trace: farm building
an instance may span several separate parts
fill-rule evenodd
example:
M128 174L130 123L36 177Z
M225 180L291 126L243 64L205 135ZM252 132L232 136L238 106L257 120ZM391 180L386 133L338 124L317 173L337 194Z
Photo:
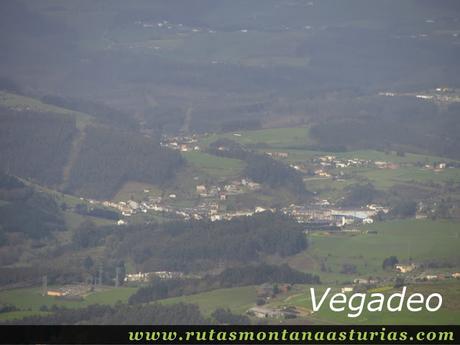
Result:
M344 293L350 293L354 291L354 288L351 286L345 286L341 288L341 292Z
M412 263L412 264L409 265L399 264L395 266L395 269L401 273L408 273L412 271L416 268L416 265Z
M285 315L284 314L281 310L258 306L257 307L253 307L249 309L247 313L254 316L258 318L281 317Z

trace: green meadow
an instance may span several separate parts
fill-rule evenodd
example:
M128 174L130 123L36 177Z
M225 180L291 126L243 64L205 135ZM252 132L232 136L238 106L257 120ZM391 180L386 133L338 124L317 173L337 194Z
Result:
M301 147L306 146L309 142L309 137L308 128L304 127L299 127L295 128L279 128L255 130L240 131L236 132L221 134L214 134L202 139L201 144L205 146L219 139L225 138L230 139L244 145L252 145L263 144L271 148L284 148Z
M197 304L204 315L210 315L216 308L228 308L233 312L243 314L250 308L255 305L256 299L256 290L254 286L247 286L243 287L229 288L223 289L219 289L208 292L197 294L166 299L162 300L161 303L172 304L181 302L188 303Z
M319 193L322 197L336 200L343 195L343 188L351 184L366 181L372 182L379 189L385 190L399 184L416 183L427 184L432 183L444 183L449 182L460 183L460 169L448 168L440 171L409 165L415 163L432 165L437 162L457 162L451 159L428 155L409 153L399 155L394 151L359 150L342 152L315 151L302 148L312 143L306 126L296 128L281 128L243 131L211 135L204 138L200 141L200 145L205 147L214 141L224 138L230 139L243 145L257 147L260 153L269 152L281 152L289 154L286 158L276 158L288 164L299 163L310 163L313 158L330 154L340 160L357 159L374 161L384 161L402 165L395 169L381 169L373 167L367 168L354 168L354 167L335 169L334 173L341 171L348 175L353 175L345 180L335 181L331 179L315 177L306 180L306 189ZM204 164L202 159L197 159L198 164ZM220 174L219 172L211 168L212 173Z
M319 274L324 282L343 282L350 281L357 277L380 276L394 275L394 272L386 272L382 270L382 263L385 258L394 255L402 262L411 259L416 263L442 262L451 264L456 269L460 269L460 228L457 223L448 221L413 220L397 220L377 223L360 227L360 231L370 230L377 231L376 235L369 233L349 234L340 233L336 234L314 233L308 236L310 244L309 249L287 260L295 268L300 270ZM357 270L356 274L341 274L343 264L355 265Z
M388 152L373 150L359 150L340 152L319 151L313 150L288 148L284 150L275 150L275 152L285 152L289 154L289 157L285 159L291 163L311 160L312 158L327 155L334 156L338 159L344 160L349 159L355 159L390 162L399 164L404 163L414 163L418 162L426 164L432 164L435 162L457 162L454 160L436 156L411 153L405 153L403 156L399 155L394 151L388 151Z
M34 287L32 288L24 288L0 291L0 304L7 304L14 305L19 311L4 313L0 313L0 321L15 318L21 318L41 313L40 308L44 306L48 308L55 306L71 308L82 308L94 304L115 305L118 301L127 302L129 298L137 289L132 287L106 288L103 290L90 293L84 297L82 301L71 301L50 296L42 296L42 291L40 287Z
M183 155L188 162L190 164L196 169L212 177L221 178L228 178L235 177L239 176L244 168L244 164L241 160L222 157L220 157L197 151L193 151L191 152L182 152Z
M425 168L411 167L402 167L397 169L357 169L355 170L358 175L368 178L377 188L385 189L399 183L410 182L428 183L429 182L439 183L444 182L449 182L460 183L460 169L449 168L438 171L430 170Z

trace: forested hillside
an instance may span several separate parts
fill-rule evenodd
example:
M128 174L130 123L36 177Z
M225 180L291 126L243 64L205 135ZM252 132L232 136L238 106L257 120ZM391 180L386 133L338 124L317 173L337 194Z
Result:
M118 2L109 6L85 3L85 11L77 11L70 1L56 7L47 1L2 1L0 74L5 86L14 89L27 89L26 85L33 85L38 98L48 95L44 100L113 120L128 127L140 122L147 130L176 133L182 130L200 132L319 122L335 114L341 118L333 120L330 129L318 130L316 135L322 146L343 145L343 135L355 142L357 137L378 134L384 141L406 146L408 139L393 133L394 125L382 120L381 107L391 108L395 115L392 122L407 121L420 107L409 108L398 100L376 96L381 91L414 93L442 87L458 88L458 20L459 8L455 2L443 1L442 7L430 1L387 2L376 4L355 0L344 3L330 0L318 2L291 1L285 4L270 0L252 1L250 5L230 2L197 1L186 5L179 3L140 1L134 7L130 3ZM424 143L426 139L417 131L409 131L410 144L438 154L454 156L452 133L438 128L431 142L442 141L434 150ZM335 138L341 120L352 118L352 130L347 127ZM358 146L372 147L370 140L361 139ZM427 128L435 124L421 119L421 125ZM451 114L440 120L449 127ZM435 117L437 107L429 106L428 112Z
M59 205L49 196L23 184L22 182L15 178L6 174L0 173L0 246L6 242L7 234L16 233L21 233L28 237L36 239L41 239L50 235L54 231L65 230L65 224Z
M334 113L320 120L311 127L311 135L317 140L319 149L351 150L371 148L381 150L395 150L428 153L459 159L460 131L458 119L459 109L458 103L439 108L429 102L407 97L393 97L385 102L376 99L372 104L367 102L363 104L357 101L348 102L343 104L360 115L351 116L344 118L341 113Z
M70 97L65 97L53 95L47 95L41 98L43 103L49 104L79 112L89 114L99 120L99 121L131 129L138 129L138 124L134 118L123 112L109 107L106 105L93 101L85 99L78 99Z
M118 112L90 102L73 102L69 100L51 99L57 105L71 106L75 110L86 110L98 115L90 117L84 113L75 113L65 108L47 108L46 104L27 98L19 98L25 104L10 104L12 99L17 102L14 95L5 101L9 107L4 106L0 108L0 170L4 172L32 180L40 184L93 198L108 198L114 195L123 183L132 180L160 185L172 179L177 171L183 166L183 160L179 154L168 149L160 147L159 140L151 137L146 137L130 127L135 127L130 120ZM88 117L82 120L81 114Z
M72 166L66 191L79 194L89 197L102 198L108 198L114 195L123 183L131 180L160 185L171 179L183 163L181 156L176 152L160 147L159 141L152 138L147 138L137 133L124 131L102 126L90 126L85 131L85 139L81 146L78 156Z
M57 186L61 182L64 166L66 165L73 141L77 133L75 118L68 116L64 116L60 114L29 111L15 111L11 109L0 108L0 163L0 169L9 173L34 180L45 185Z
M122 258L133 260L144 271L165 270L195 271L204 270L235 263L259 262L268 255L289 256L307 248L307 242L303 233L303 227L291 219L280 215L267 213L251 217L243 217L228 221L209 222L204 221L175 222L163 224L151 224L131 225L127 227L105 227L83 232L86 237L90 247L105 245L107 249L106 253L107 259L116 260Z

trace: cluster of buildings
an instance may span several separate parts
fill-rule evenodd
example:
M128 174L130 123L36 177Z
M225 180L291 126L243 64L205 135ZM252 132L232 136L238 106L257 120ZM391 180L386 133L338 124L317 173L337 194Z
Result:
M399 264L395 265L395 268L397 272L402 273L409 273L416 269L417 266L413 263L409 263L411 264Z
M401 166L399 164L385 161L375 161L374 163L377 168L382 169L397 169Z
M338 227L340 228L346 225L361 223L365 224L369 224L373 223L373 216L380 212L386 213L390 210L376 204L369 205L365 208L353 209L346 209L323 206L318 206L314 207L308 206L291 204L290 206L286 207L281 210L283 213L292 217L298 221L296 222L308 224L319 229L323 228ZM322 205L329 205L328 200L324 200Z
M77 284L73 285L66 285L59 288L48 289L47 286L44 290L42 294L48 296L52 297L56 297L68 299L72 299L81 298L92 291L92 286L85 284Z
M438 87L437 89L420 92L399 93L386 91L387 92L379 92L378 94L379 96L392 97L399 96L414 97L418 99L430 101L441 104L447 104L456 102L460 102L460 93L455 89L447 87Z
M162 140L160 144L163 147L165 147L183 152L196 151L200 151L200 147L198 144L198 140L196 135L192 135L192 136L170 137L165 136Z
M365 208L349 209L333 207L327 200L321 200L313 205L291 205L278 209L270 209L256 205L251 209L243 209L228 211L221 207L220 202L226 201L229 196L242 194L260 190L262 185L244 178L214 185L200 184L195 185L195 193L200 197L199 204L189 207L177 207L172 201L178 197L174 194L161 197L149 197L141 201L130 200L117 202L107 201L99 202L92 200L87 200L91 203L99 203L104 206L116 209L125 217L129 217L136 214L155 212L159 212L169 217L187 220L197 220L208 219L212 221L229 220L238 217L252 216L257 213L268 211L273 212L281 212L294 218L297 222L306 224L309 230L321 230L333 228L342 228L347 225L364 223L368 224L373 223L373 217L381 212L388 213L389 209L376 205L369 205ZM399 168L400 164L384 161L374 161L366 159L352 158L339 158L333 155L323 155L312 158L309 162L289 165L294 169L311 176L330 177L338 172L333 169L353 167L375 167L383 169L394 169ZM176 150L185 151L200 150L198 144L199 136L194 134L189 136L163 137L160 145ZM289 152L272 151L264 153L274 158L289 158ZM449 163L439 162L432 165L427 165L426 168L441 170L447 168ZM126 224L126 218L117 221L119 225ZM335 178L344 174L341 170ZM239 136L238 132L233 134Z
M336 208L327 200L318 200L314 205L297 205L293 204L279 209L257 205L249 209L227 210L221 207L220 201L226 200L228 195L236 195L260 189L261 185L246 179L243 179L219 186L196 185L196 193L203 199L197 205L189 207L180 207L169 204L165 198L150 196L143 201L136 201L132 200L115 202L111 201L104 201L100 202L92 200L87 201L118 210L125 218L118 221L118 225L126 225L126 218L137 214L153 212L158 212L174 218L180 218L186 220L200 220L207 219L212 221L229 220L238 217L247 217L264 212L281 212L292 217L298 222L308 225L308 229L326 229L332 227L341 228L347 225L364 223L368 224L373 223L373 218L378 212L388 213L389 209L375 204L368 205L364 208Z
M155 272L141 272L130 274L126 274L124 280L126 282L147 282L151 280L156 278L164 280L175 279L183 279L184 277L184 273L182 272L166 271L159 271Z
M423 272L415 276L411 277L416 281L434 281L450 279L460 279L460 272L446 273L431 273ZM418 267L415 263L411 263L409 264L399 264L395 265L395 270L399 273L407 274L415 271Z
M146 213L150 210L163 211L163 207L157 206L161 203L162 199L161 197L155 198L150 197L147 201L139 202L132 200L115 202L109 201L104 201L100 203L106 207L110 207L116 209L121 212L122 216L129 217L138 213Z
M165 197L154 197L150 196L141 201L130 200L124 201L107 201L85 200L92 204L99 204L105 207L112 208L118 210L123 217L129 217L138 214L153 212L160 212L169 216L181 218L185 220L193 220L210 219L211 221L222 220L229 220L235 217L248 216L253 216L255 213L267 211L263 207L257 206L252 209L246 209L229 212L225 211L221 211L219 201L225 201L228 196L242 194L260 189L261 185L248 179L242 179L229 182L220 186L213 185L209 186L205 185L196 185L195 190L198 195L203 199L198 205L191 207L179 207L171 205L168 201L176 198L176 194L171 194ZM117 225L126 225L126 219L120 219ZM144 190L146 194L150 190Z
M336 168L359 167L368 167L372 165L372 160L366 160L357 158L349 159L340 159L335 156L331 155L325 155L323 156L315 157L312 161L318 165L323 168Z
M264 153L273 158L279 158L284 159L289 157L289 153L285 152L266 152Z
M357 278L352 281L353 285L347 285L342 287L341 289L341 293L352 293L356 291L362 291L364 287L364 289L365 289L370 286L375 286L380 283L382 281L378 278L374 278L370 277L368 278Z
M345 158L340 159L332 155L325 155L323 156L314 157L309 164L300 163L290 164L290 167L304 174L312 175L320 177L333 177L333 169L354 168L375 168L373 167L384 169L396 169L400 167L400 165L395 163L383 161L374 161L366 159L354 158L351 159ZM271 157L278 157L282 152L275 154L271 153ZM312 168L311 164L315 166Z
M316 166L312 170L310 164L299 163L291 164L289 166L294 169L302 173L306 174L310 174L313 172L314 175L324 177L331 177L331 174L326 170L331 169L339 168L358 167L370 167L374 163L370 160L366 160L357 158L349 159L339 159L335 156L331 155L325 155L323 156L315 157L310 161ZM279 158L283 159L289 157L289 153L285 152L266 152L264 153L273 158Z
M403 166L422 166L426 169L432 170L438 172L451 166L450 164L445 162L436 162L432 164L419 165L422 163L412 163L408 162L402 163L396 163L389 161L375 161L367 159L353 158L338 158L333 155L314 156L309 162L299 162L288 164L292 169L296 170L305 175L327 178L333 177L339 179L344 175L343 171L334 171L334 169L357 168L400 169ZM284 152L264 152L268 155L274 158L288 158L288 153ZM305 181L310 177L304 177Z
M236 195L258 190L261 189L261 185L255 182L248 179L243 179L239 180L235 180L221 186L216 186L196 185L196 192L200 197L209 198L217 198L217 197L221 200L226 200L228 195Z
M255 214L265 212L276 212L276 210L275 209L260 207L262 206L256 206L253 210L248 209L246 210L228 211L211 215L209 218L212 221L226 220L230 220L234 218L243 217L249 217L254 215Z
M247 312L248 315L258 318L279 318L290 319L298 317L300 314L296 307L291 306L279 307L260 306L251 307Z
M292 288L292 284L282 284L264 283L256 288L256 295L259 302L257 306L250 308L247 312L248 315L258 318L295 318L301 314L294 306L274 307L263 305L275 296L280 293L285 293L289 292Z
M381 286L383 282L388 287L388 282L379 278L374 278L357 278L353 280L352 285L347 285L342 287L341 290L342 293L350 293L357 292L369 289L380 285ZM429 273L428 274L424 272L416 276L411 277L407 276L405 278L406 282L410 280L416 282L436 281L450 279L460 279L460 272L450 273L442 273L437 274ZM398 264L393 267L399 273L407 274L414 271L418 267L413 263L408 264Z
M159 212L167 215L171 217L175 217L187 220L199 220L208 219L212 221L225 220L230 220L236 217L253 216L254 214L267 211L276 212L276 209L265 208L260 206L256 206L251 209L244 209L232 211L226 211L222 210L217 200L209 198L205 199L197 205L192 207L178 207L166 204L161 197L155 198L149 197L147 201L138 202L133 200L123 201L118 202L104 201L100 204L104 206L114 208L120 211L124 217L129 217L136 214L152 212ZM208 189L197 186L197 192L201 192L201 196L208 197L220 195L220 200L226 200L221 197L234 193L237 194L240 192L221 192L220 190L215 192L213 188ZM125 219L120 219L117 225L124 225L127 223Z
M439 172L449 167L449 164L444 162L435 162L437 163L429 164L425 164L424 167L426 169L431 170L435 172Z

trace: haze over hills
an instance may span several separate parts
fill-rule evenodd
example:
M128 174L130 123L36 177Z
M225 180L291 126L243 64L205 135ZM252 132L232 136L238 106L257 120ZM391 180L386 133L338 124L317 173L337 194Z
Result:
M310 285L390 293L404 282L413 291L430 292L440 288L449 304L436 321L445 324L459 321L458 299L460 192L460 11L459 1L270 0L232 1L191 0L111 1L5 0L0 3L0 321L17 320L34 323L127 323L143 315L152 322L181 323L257 323L260 315L268 315L267 322L289 322L290 317L313 323L329 322L346 323L347 319L330 313L312 314L303 295ZM430 323L430 315L421 313L415 321L403 312L398 321ZM381 322L370 314L357 318L358 323ZM383 315L382 322L393 323L391 315ZM41 291L42 282L51 293ZM181 320L172 316L182 312Z
M440 110L429 102L416 102L403 96L390 99L378 96L379 92L415 93L442 87L458 88L458 5L454 2L442 1L442 6L430 2L370 4L364 1L310 3L306 1L267 1L235 4L201 1L186 6L181 2L138 2L135 7L121 1L110 4L83 2L78 6L50 1L31 2L5 1L2 5L2 49L0 74L7 86L16 85L27 94L59 105L93 111L93 115L105 116L103 107L117 109L109 115L124 127L135 121L146 131L175 133L181 130L199 132L231 128L309 123L319 128L315 132L322 147L364 148L388 146L403 147L454 157L458 139L455 119L456 105L448 105ZM365 136L374 137L383 133L382 138L374 142ZM351 119L351 126L342 126L343 119ZM400 123L398 133L392 125L395 121ZM91 101L100 107L88 107ZM435 121L430 115L439 113Z

